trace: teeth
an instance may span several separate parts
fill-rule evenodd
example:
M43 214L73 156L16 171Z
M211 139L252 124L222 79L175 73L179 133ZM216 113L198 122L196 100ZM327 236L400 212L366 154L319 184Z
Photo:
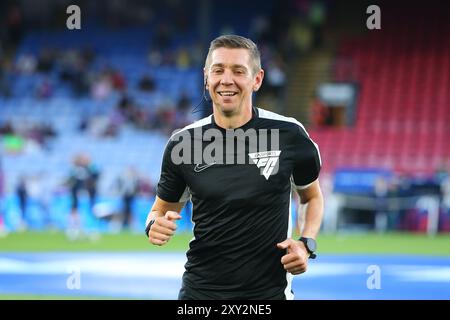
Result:
M232 96L236 94L233 92L220 92L219 94L222 96Z

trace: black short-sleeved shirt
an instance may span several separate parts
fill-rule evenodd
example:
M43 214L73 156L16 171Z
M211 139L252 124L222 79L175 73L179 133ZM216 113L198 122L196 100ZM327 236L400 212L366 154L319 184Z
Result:
M241 127L236 129L224 129L215 124L213 115L202 119L182 129L170 138L164 153L160 180L157 187L157 196L168 202L183 202L191 199L193 206L192 216L194 239L190 242L183 278L183 287L202 294L201 296L213 299L270 299L284 294L286 299L292 299L291 282L293 276L285 271L280 261L285 252L277 248L276 244L291 236L290 198L292 187L306 187L318 178L321 162L318 147L310 138L302 125L293 118L286 117L258 108L253 108L253 118ZM234 138L226 134L237 134L237 130L257 135L257 140ZM199 151L215 156L214 161L201 157L199 162ZM245 163L237 163L238 156L244 153ZM207 131L215 136L216 140L207 137ZM230 140L234 140L234 148L228 148ZM223 136L222 140L214 135L219 133ZM184 163L179 159L184 156ZM218 147L212 152L212 147Z

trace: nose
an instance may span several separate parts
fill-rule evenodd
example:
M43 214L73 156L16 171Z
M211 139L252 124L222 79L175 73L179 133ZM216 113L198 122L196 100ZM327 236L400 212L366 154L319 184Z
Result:
M225 85L232 85L233 83L233 79L232 75L233 75L231 71L229 70L225 70L222 75L220 82L220 84Z

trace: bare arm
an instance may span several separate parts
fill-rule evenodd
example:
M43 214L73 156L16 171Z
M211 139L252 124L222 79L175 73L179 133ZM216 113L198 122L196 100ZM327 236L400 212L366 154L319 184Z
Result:
M301 236L311 238L316 238L321 226L323 215L323 198L318 179L311 184L311 185L304 189L297 189L297 193L299 194L300 198L300 203L301 207L300 209L304 215L304 223L303 230L301 230Z
M315 239L320 229L323 215L323 198L318 180L316 180L306 188L302 189L297 189L300 199L300 203L304 206L300 209L304 210L305 216L305 222L301 236ZM284 266L285 270L293 274L301 274L307 270L309 254L303 242L289 238L284 241L277 244L278 248L283 249L287 249L287 254L282 257L281 262Z

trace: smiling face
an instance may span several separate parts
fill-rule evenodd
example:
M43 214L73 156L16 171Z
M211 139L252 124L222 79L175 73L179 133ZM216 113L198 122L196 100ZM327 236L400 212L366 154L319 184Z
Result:
M214 109L223 115L228 117L238 115L244 110L250 110L252 106L252 92L258 90L262 83L264 73L262 69L255 71L250 62L250 55L248 49L238 48L228 48L222 47L214 50L211 55L210 63L205 68L205 79L207 79L207 85L213 104Z

